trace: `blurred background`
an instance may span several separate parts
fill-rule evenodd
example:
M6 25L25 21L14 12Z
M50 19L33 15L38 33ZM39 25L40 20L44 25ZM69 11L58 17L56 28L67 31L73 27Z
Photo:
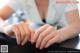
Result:
M12 21L8 23L15 23L19 21L21 21L17 19L19 18L20 20L20 18L23 19L25 18L22 18L24 15L22 11L20 10L18 10L14 13L13 14L9 20ZM10 0L0 0L0 8L3 8L9 1ZM77 3L78 5L79 10L79 14L80 16L80 0L76 0L79 1L79 3ZM13 21L13 16L15 19Z
M79 16L80 14L80 0L78 0L79 2L78 6L79 8Z
M14 12L8 20L8 23L13 24L14 22L14 24L24 19L24 15L23 11L19 9L20 10L16 10L16 12ZM10 0L0 0L0 9L4 7L9 1ZM77 0L79 3L75 3L78 4L79 11L79 15L80 15L80 0ZM65 21L64 19L63 21Z

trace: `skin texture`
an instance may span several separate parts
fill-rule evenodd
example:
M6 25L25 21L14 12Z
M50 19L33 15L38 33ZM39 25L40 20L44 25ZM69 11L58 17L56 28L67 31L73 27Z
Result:
M47 0L35 0L36 5L40 15L41 19L45 19L45 15L46 15L48 9L49 1Z
M46 24L37 30L36 31L33 36L32 41L32 43L36 43L36 48L40 48L40 49L49 47L51 45L55 43L59 43L70 38L76 37L75 36L76 33L77 35L80 31L80 23L79 25L80 21L78 12L77 8L76 10L73 10L69 12L66 12L66 15L69 22L69 25L61 29L57 30L55 30L53 26ZM64 38L63 39L63 37L64 37Z
M7 24L3 22L4 25L2 26L3 28L3 32L9 36L15 35L16 37L17 44L21 45L19 44L23 45L28 42L29 39L32 32L32 29L28 27L29 21L25 20L27 21L22 21L22 22L12 25L12 26ZM8 17L15 11L7 5L5 6L4 7L0 9L0 17L1 19L0 20L3 21L7 19L8 19ZM10 31L9 32L9 30L10 30Z
M13 30L16 36L17 42L18 44L22 43L20 44L23 45L27 42L30 37L28 36L30 36L30 32L28 26L25 26L27 25L23 22L20 23L16 25L14 25Z
M80 23L79 25L80 21L79 16L78 9L75 9L67 12L65 12L69 25L65 27L58 30L55 29L55 27L48 24L46 24L41 27L35 31L31 28L30 28L28 24L30 23L28 21L17 23L19 24L12 25L12 29L11 30L8 34L10 37L10 33L13 32L13 34L16 36L17 44L21 45L19 44L23 45L27 43L27 41L29 41L30 39L31 43L36 43L36 47L41 49L46 48L55 43L59 43L65 40L75 37L74 33L75 34L78 34L80 31ZM9 17L11 13L14 12L13 9L11 9L8 5L4 7L5 8L0 9L1 13L0 11L0 17L5 20L6 18L7 20L8 15ZM39 14L43 14L41 15L45 14L46 11L42 10L40 10L42 6L40 6L40 3L36 3L39 5L39 8L38 8L41 13ZM48 0L44 0L44 3L45 1L47 5L48 4L47 1ZM41 0L37 0L37 2L39 1ZM40 16L43 17L45 16ZM43 6L45 6L44 4ZM46 7L47 9L47 6ZM7 29L7 26L6 27ZM5 32L5 29L4 30Z

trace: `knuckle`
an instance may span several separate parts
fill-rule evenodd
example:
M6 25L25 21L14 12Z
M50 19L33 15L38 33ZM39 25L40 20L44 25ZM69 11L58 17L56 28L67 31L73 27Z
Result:
M46 37L43 41L43 42L47 42L47 41Z
M53 28L53 26L50 26L50 28Z
M46 24L46 26L50 26L50 24Z
M40 30L37 30L36 33L40 33Z
M50 26L50 29L54 29L54 27L52 26Z
M48 24L44 25L47 26L51 26Z
M31 37L29 35L26 35L26 40L27 40Z
M25 33L26 35L30 35L32 33L27 29L25 29Z

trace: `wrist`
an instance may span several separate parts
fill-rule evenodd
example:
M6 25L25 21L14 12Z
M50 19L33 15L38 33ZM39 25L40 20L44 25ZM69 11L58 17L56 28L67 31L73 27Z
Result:
M9 25L3 28L3 33L5 33L5 34L10 36L11 35L13 34L12 29L12 25Z

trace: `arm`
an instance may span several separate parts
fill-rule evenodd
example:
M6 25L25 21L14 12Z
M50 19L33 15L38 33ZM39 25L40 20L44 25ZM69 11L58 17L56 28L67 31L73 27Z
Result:
M75 35L80 33L80 22L79 13L77 12L80 12L76 9L77 10L71 10L73 11L66 12L66 14L68 21L69 25L57 31L59 31L59 34L64 35L65 35L64 39L71 38L75 36L77 36Z
M1 8L0 9L0 26L1 24L0 28L0 32L5 33L5 28L10 27L10 25L5 22L6 18L7 20L9 16L13 13L13 9L7 5L6 5Z
M42 49L42 48L46 48L55 43L59 43L68 39L72 38L76 36L76 34L79 34L80 30L80 23L79 25L80 22L78 10L76 9L77 10L73 10L66 12L67 20L68 18L69 25L65 27L58 30L54 30L56 29L54 27L50 25L46 25L46 24L37 30L33 36L33 38L31 40L32 43L36 42L36 47Z
M25 21L18 24L12 25L10 25L6 23L5 22L4 20L8 19L8 18L14 11L12 8L7 5L5 6L4 7L0 9L0 21L1 25L0 28L0 32L4 33L9 36L15 35L17 40L17 44L19 44L24 45L28 40L30 36L30 34L31 34L27 23L28 23L25 19ZM15 7L13 6L12 6L13 8Z
M10 25L5 22L6 18L7 20L8 18L14 11L12 8L7 5L6 5L2 8L0 8L0 22L1 24L0 29L3 29L1 30L0 31L1 32L6 33L4 32L5 30L4 29L10 26Z

